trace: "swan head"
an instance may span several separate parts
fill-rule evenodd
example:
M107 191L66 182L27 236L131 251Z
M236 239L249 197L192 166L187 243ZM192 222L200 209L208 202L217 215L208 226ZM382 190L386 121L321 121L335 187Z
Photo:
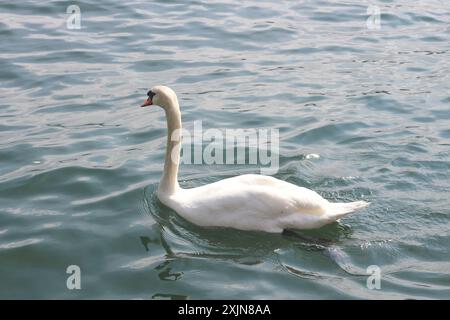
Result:
M178 103L176 95L174 91L170 88L166 86L159 85L153 87L149 90L147 94L148 98L145 101L141 106L142 107L153 105L157 105L161 107L166 110L170 110L170 109L175 107Z

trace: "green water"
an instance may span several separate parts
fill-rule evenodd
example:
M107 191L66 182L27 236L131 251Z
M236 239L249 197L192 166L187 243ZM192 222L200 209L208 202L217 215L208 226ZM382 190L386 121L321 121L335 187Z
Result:
M165 299L231 298L268 299L365 299L450 298L450 28L450 7L448 1L372 1L382 11L379 30L367 27L367 1L224 1L211 4L205 1L122 1L75 1L81 10L81 29L66 29L66 1L0 2L0 298ZM274 177L312 189L331 201L364 200L372 202L371 206L322 229L281 235L197 227L187 222L157 201L155 193L163 167L166 137L164 113L159 108L139 109L149 87L158 84L170 85L178 94L186 129L202 119L204 128L277 128L280 133L280 168ZM188 188L244 173L259 172L256 165L181 165L180 172L181 185ZM78 265L81 270L81 290L69 290L66 285L68 265ZM367 288L367 266L376 265L381 269L381 289Z

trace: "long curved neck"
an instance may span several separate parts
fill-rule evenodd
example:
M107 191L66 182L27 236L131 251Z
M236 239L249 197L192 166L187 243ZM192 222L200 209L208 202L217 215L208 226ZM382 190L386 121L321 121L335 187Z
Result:
M164 172L160 182L159 189L162 192L166 194L171 194L175 192L180 188L178 182L178 169L180 160L181 138L181 131L182 127L181 122L181 116L177 99L175 98L170 101L170 105L166 107L166 116L168 133L167 138L167 144L164 167Z

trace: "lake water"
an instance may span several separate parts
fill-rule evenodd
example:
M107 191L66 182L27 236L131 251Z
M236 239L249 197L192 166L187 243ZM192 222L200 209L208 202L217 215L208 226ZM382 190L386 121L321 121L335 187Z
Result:
M448 0L412 1L216 1L102 1L22 1L0 2L0 298L167 299L233 298L266 299L435 299L450 298L450 6ZM163 165L166 137L164 112L158 108L139 109L148 89L155 84L167 84L177 92L186 129L201 120L204 128L272 128L280 130L279 169L274 177L315 190L331 201L369 200L372 205L331 225L315 231L295 231L282 235L195 227L158 202L155 195ZM180 184L188 188L244 173L260 172L256 165L181 165ZM81 290L68 290L66 268L73 264L81 269ZM368 267L376 265L381 273L380 288L368 289ZM66 11L69 4L77 4L81 12L80 29Z

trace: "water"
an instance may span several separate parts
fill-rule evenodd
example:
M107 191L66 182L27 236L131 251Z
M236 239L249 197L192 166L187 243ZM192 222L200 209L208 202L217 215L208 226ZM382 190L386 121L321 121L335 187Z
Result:
M301 299L365 299L450 298L450 58L450 8L447 1L296 1L226 1L210 4L205 1L130 1L125 5L118 1L75 1L81 10L81 29L66 29L66 1L29 1L0 3L0 162L0 298L64 298L189 299L204 298ZM138 109L149 87L156 84L170 85L179 95L185 128L202 119L204 128L276 128L280 130L280 168L275 177L314 190L332 201L371 200L371 206L337 223L318 230L278 235L222 229L203 229L186 222L156 200L155 193L160 177L165 148L165 118L160 108ZM182 165L180 177L183 187L197 186L229 176L259 171L254 165L226 166ZM77 264L81 270L81 290L66 289L66 267ZM367 266L376 265L381 269L381 289L367 289ZM367 8L374 4L381 10L381 26L368 24Z

